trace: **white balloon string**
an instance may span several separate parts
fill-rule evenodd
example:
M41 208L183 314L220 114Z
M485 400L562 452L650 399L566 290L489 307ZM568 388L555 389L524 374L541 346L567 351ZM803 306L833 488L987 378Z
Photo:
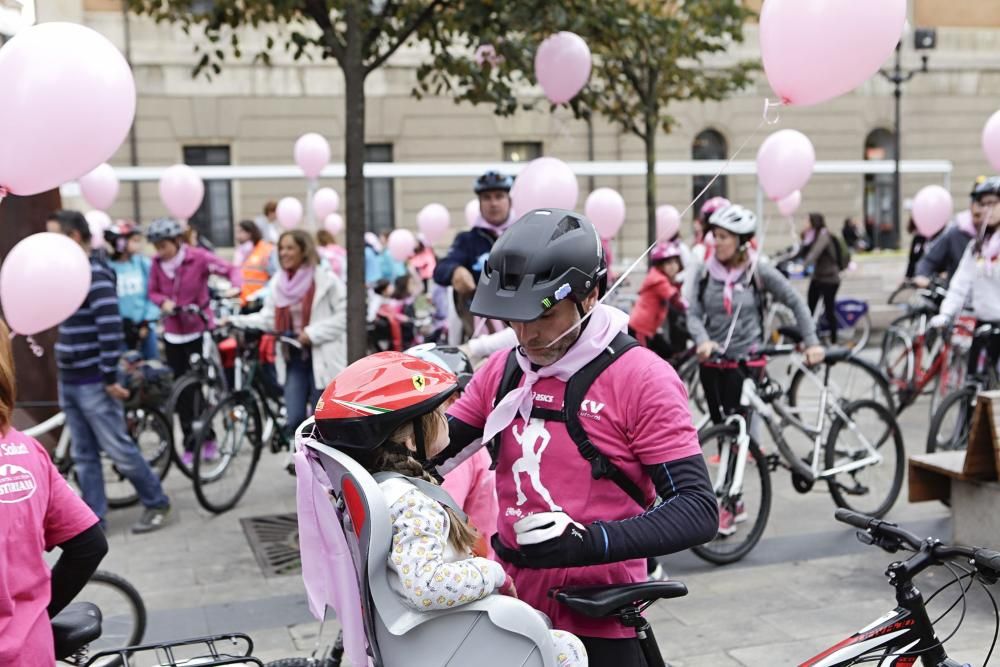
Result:
M764 116L756 127L735 151L728 158L720 169L688 204L678 216L682 219L724 173L736 158L765 125L773 125L781 119L776 113L773 120L768 118L767 114L771 107L781 107L782 103L765 100ZM660 242L661 238L656 238L652 244L637 258L629 266L606 292L597 305L603 304L625 281L628 277ZM572 332L590 317L593 310L583 315L581 320L565 331L545 347L550 347Z

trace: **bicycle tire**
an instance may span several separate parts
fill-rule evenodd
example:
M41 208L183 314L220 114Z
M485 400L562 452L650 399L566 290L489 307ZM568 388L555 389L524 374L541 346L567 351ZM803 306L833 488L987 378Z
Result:
M895 461L888 494L875 509L860 506L848 501L847 497L852 495L837 477L828 477L827 481L833 500L837 506L878 518L884 516L892 507L898 498L905 474L906 460L905 448L900 428L894 414L882 404L872 400L861 400L851 402L843 408L844 415L850 419L850 424L839 414L831 425L825 447L825 465L828 470L838 464L838 457L843 456L846 450L850 458L860 455L846 449L850 443L842 444L841 433L846 427L849 431L844 435L852 435L859 432L867 436L872 436L873 429L867 425L858 426L857 421L851 416L863 409L872 410L885 423L886 431L876 446L876 450L891 437ZM845 473L854 479L856 487L860 486L854 473ZM858 469L864 472L869 467Z
M184 434L177 411L177 403L181 395L191 387L197 387L205 389L212 389L205 386L206 380L198 373L186 373L175 382L169 397L165 414L171 425L173 433L175 418L178 425L176 429L181 431L181 438L173 438L173 450L172 459L174 464L188 479L192 479L191 467L184 463L183 456L187 449L187 444L190 440L192 452L194 447L195 431L194 423L189 433ZM197 394L202 400L196 400L193 412L193 422L199 421L204 413L213 405L212 400L199 391Z
M263 449L261 417L256 400L250 392L238 392L225 398L206 413L203 426L196 435L193 466L193 485L198 502L205 509L216 514L224 513L235 506L246 492L252 479ZM228 484L220 496L209 491L223 489L222 483L229 472L236 472L237 468L231 466L236 461L245 462L249 453L245 475L237 479L236 488L230 492ZM217 461L203 461L208 426L212 428L216 436L219 456ZM234 423L237 418L244 422L245 430L238 440L230 438L234 431L229 425ZM221 431L215 426L217 418L225 428Z
M165 479L172 459L173 433L170 423L162 413L154 408L142 408L142 413L134 427L129 428L129 434L136 443L153 472L161 481ZM104 471L107 503L112 510L131 506L139 502L139 497L131 483L110 462L106 456L101 457L110 468ZM140 436L146 431L140 430L143 425L152 426L151 431L155 433L160 442L154 442L149 450L145 450ZM116 496L117 487L111 486L116 482L126 489L125 493ZM127 415L125 424L129 426L129 419ZM135 414L137 410L131 410L130 413Z
M742 559L754 548L761 538L767 525L772 499L770 472L766 458L761 452L755 440L751 437L749 445L749 453L753 460L760 482L760 499L754 519L749 531L738 530L734 535L743 532L747 538L733 549L716 548L711 545L732 544L729 537L717 535L712 541L692 548L693 553L707 562L719 565L729 564ZM733 424L716 424L703 429L699 434L699 441L707 460L710 456L704 445L711 443L716 438L736 438L739 429ZM724 488L716 492L717 499L722 507L742 499L742 494L736 498L730 498ZM751 466L745 467L744 488L750 477ZM709 474L713 473L713 467L709 464ZM714 488L717 480L712 479ZM731 453L730 457L735 458L736 454Z
M332 658L325 658L321 659L311 658L286 658L266 663L266 667L340 667L341 661L336 661Z
M827 360L822 363L834 366L840 366L841 371L848 366L851 368L846 381L838 382L841 392L841 404L845 405L856 400L877 400L887 407L892 413L896 415L896 404L887 379L878 367L866 360L851 356L830 364ZM787 403L793 414L799 414L805 407L804 401L799 395L805 385L806 374L801 368L797 368L790 382L786 393ZM850 393L854 387L860 387L863 393L868 388L869 395L863 394L856 396Z
M89 645L90 653L140 645L147 625L147 612L141 596L132 584L120 576L107 571L97 570L75 599L82 601L92 602L102 609L102 636ZM96 667L124 667L124 660L116 655L92 664ZM123 599L127 604L121 607L110 604L109 591Z
M967 447L972 417L974 410L977 393L977 388L971 384L951 393L944 398L938 408L933 414L928 430L928 437L926 445L926 453L932 453L943 451L961 451ZM955 426L947 440L941 440L939 434L950 412L957 409Z
M964 386L966 378L967 363L967 354L953 345L951 349L951 353L946 365L936 376L930 396L930 410L929 414L933 416L937 411L946 397Z
M914 401L916 397L910 395L915 375L915 360L912 341L903 329L898 328L894 325L890 325L883 337L878 367L885 376L897 407L897 414Z

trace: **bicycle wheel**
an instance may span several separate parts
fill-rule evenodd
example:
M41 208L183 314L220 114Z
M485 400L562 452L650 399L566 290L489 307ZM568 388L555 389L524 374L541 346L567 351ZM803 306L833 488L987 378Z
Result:
M155 409L137 408L126 413L126 424L130 435L137 444L143 456L156 476L163 481L170 467L173 435L169 422L164 415ZM107 456L102 456L103 468L107 501L110 508L120 508L130 506L139 501L138 495L130 481L120 472Z
M953 346L944 368L936 375L930 395L930 412L932 416L936 413L945 398L964 386L967 367L967 351Z
M895 402L901 410L912 401L908 391L913 382L915 371L915 362L912 344L912 340L904 330L891 325L884 334L881 349L879 367L885 375Z
M188 478L192 478L191 466L185 464L183 457L186 451L193 451L198 422L202 421L207 410L218 403L223 393L222 388L196 373L187 373L175 382L168 404L167 416L174 433L181 433L180 437L173 438L173 450L172 459L177 468ZM178 399L187 392L194 392L193 396L192 425L188 433L184 433L177 410Z
M850 403L843 408L844 416L837 416L831 426L825 448L825 465L827 471L866 459L874 453L881 455L882 460L848 471L826 476L832 497L837 506L875 517L883 517L894 504L900 492L905 472L906 458L902 434L894 415L884 406L872 400L861 400Z
M196 436L194 453L193 476L195 494L201 506L212 513L222 513L234 507L246 491L251 481L261 454L262 444L261 418L256 401L250 392L239 392L226 398L208 412ZM209 433L214 433L215 441L208 439Z
M895 402L888 382L880 370L870 362L852 356L827 360L806 372L801 368L797 368L789 384L787 394L787 404L791 413L804 423L812 425L817 424L823 396L823 381L826 377L825 387L830 395L841 407L857 400L872 400L885 406L895 414ZM825 372L828 367L829 371L828 379Z
M102 632L100 638L88 645L91 653L122 648L141 644L147 621L145 605L138 591L125 579L110 572L97 570L75 600L90 602L98 606L102 614ZM106 658L89 664L98 667L118 667L123 665L123 659L117 656Z
M942 400L940 405L934 413L929 426L926 448L927 453L932 453L940 451L960 451L966 449L977 395L977 387L969 385L951 393Z
M767 523L772 499L770 476L767 462L755 441L751 437L742 467L739 464L738 429L734 424L717 424L704 429L698 436L720 508L720 512L730 512L736 520L727 529L733 531L725 535L720 521L720 532L708 543L692 548L693 552L702 559L715 564L727 564L740 560L750 552L761 538ZM742 484L736 478L742 468L743 474Z
M837 344L846 347L852 351L852 354L856 354L865 348L870 338L872 325L868 312L866 312L856 318L853 324L849 324L844 318L838 317L838 336Z

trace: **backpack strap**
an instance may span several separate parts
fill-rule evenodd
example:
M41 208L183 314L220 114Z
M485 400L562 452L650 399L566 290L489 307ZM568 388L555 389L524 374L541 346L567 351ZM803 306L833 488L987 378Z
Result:
M571 377L567 384L564 396L562 413L564 417L567 430L581 454L591 465L591 474L594 479L608 478L618 486L641 507L645 508L648 504L648 500L642 490L591 442L580 420L579 414L585 395L598 376L627 351L638 346L638 342L628 334L620 333L609 344L608 348Z
M377 484L392 479L401 479L415 487L420 492L429 497L440 504L449 508L463 521L468 521L467 515L450 495L440 486L419 478L410 477L396 472L385 471L372 474Z
M757 307L760 325L762 329L766 318L766 312L769 305L767 301L767 292L760 274L759 265L753 271L752 283L744 280L744 285L748 287L752 286L755 291L755 300ZM708 323L707 309L704 308L704 295L710 276L708 269L704 267L698 284L697 295L697 300L702 306L706 321L706 327ZM762 334L767 336L767 331Z

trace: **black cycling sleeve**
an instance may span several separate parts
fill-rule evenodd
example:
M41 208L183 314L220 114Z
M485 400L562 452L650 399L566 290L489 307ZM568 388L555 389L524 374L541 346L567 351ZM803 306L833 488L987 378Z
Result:
M57 614L78 595L108 551L108 543L99 522L58 546L63 550L52 570L51 585L51 598L47 610L50 618Z
M640 515L626 520L608 522L598 521L587 527L596 549L596 562L610 562L666 555L708 542L716 535L718 528L718 506L703 456L695 455L667 463L644 467L655 483L660 504Z
M449 432L449 444L444 450L425 464L427 470L440 476L445 475L471 456L483 445L482 438L483 430L470 425L449 414L448 418Z

